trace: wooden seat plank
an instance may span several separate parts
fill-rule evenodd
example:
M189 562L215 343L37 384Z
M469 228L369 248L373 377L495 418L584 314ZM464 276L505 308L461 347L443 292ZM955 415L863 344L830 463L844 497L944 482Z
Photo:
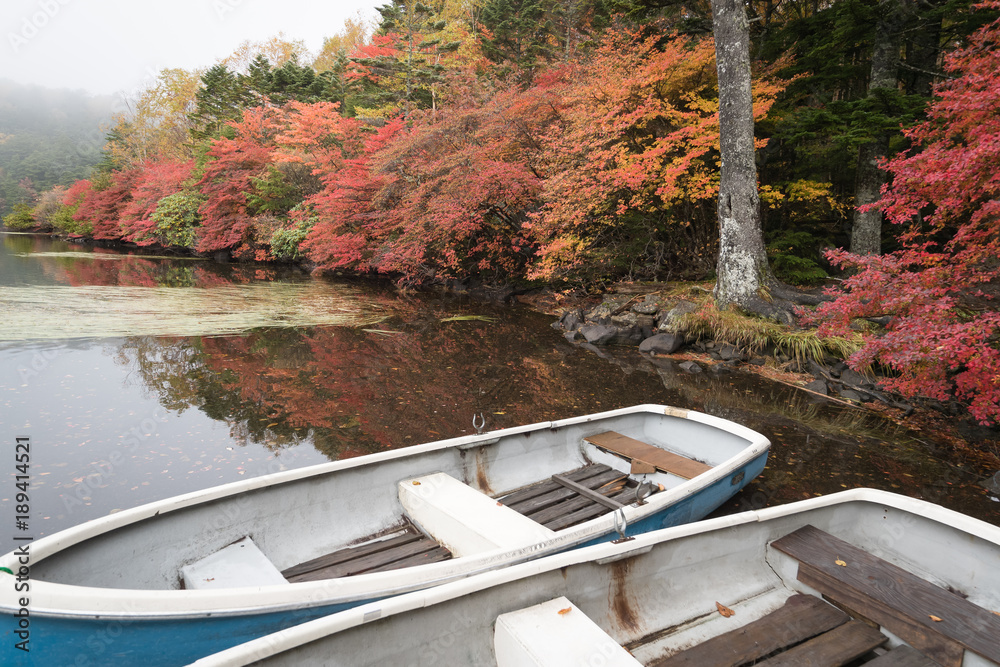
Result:
M940 667L939 663L925 656L914 648L905 645L901 645L893 649L872 661L865 663L865 667Z
M863 656L889 640L882 633L863 622L852 620L829 631L791 648L769 659L756 663L757 667L841 667Z
M932 659L947 667L962 664L962 646L994 662L1000 662L1000 617L962 597L812 526L806 526L772 543L773 547L799 561L798 579L835 601L878 623Z
M813 596L797 594L788 598L782 607L754 621L655 663L652 667L735 667L758 660L775 652L825 633L847 622L849 618L844 612Z
M633 461L637 460L653 465L656 469L689 479L712 469L712 466L643 442L613 431L609 431L585 437L586 441L604 450L621 455Z
M410 525L405 534L387 539L352 547L346 547L299 564L282 571L282 575L289 580L315 570L323 569L344 562L395 548L426 537Z

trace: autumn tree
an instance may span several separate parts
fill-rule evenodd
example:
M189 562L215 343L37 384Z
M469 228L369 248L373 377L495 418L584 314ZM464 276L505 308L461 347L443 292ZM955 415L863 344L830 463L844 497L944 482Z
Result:
M141 169L134 183L130 201L122 208L120 221L122 238L140 245L146 245L162 242L162 235L157 232L157 220L155 214L162 200L183 190L184 184L191 176L194 165L193 161L179 162L163 160L147 162Z
M136 99L127 101L129 105L127 111L116 116L105 147L107 158L116 168L133 168L141 166L146 160L183 160L190 157L189 132L192 127L190 116L195 107L196 92L200 84L200 72L180 69L162 69L152 84L140 92Z
M377 38L373 40L375 49L362 50L351 59L365 71L376 85L368 89L372 107L379 109L391 108L406 114L412 109L435 107L437 88L441 81L445 66L443 61L446 54L456 51L460 45L457 41L445 41L443 35L446 24L429 5L419 1L393 0L377 9L381 16Z
M600 280L602 276L653 279L674 275L703 274L711 270L715 238L714 217L708 204L716 194L714 157L718 146L714 52L711 42L663 35L659 30L642 31L622 28L608 34L586 65L569 66L540 77L524 97L538 101L541 108L531 111L542 116L545 104L555 107L559 117L539 136L544 147L542 208L532 216L531 232L541 248L531 274L538 277Z
M834 251L832 260L859 272L846 280L835 301L817 310L825 331L844 332L856 318L886 318L885 330L866 334L864 347L848 361L857 369L877 363L894 373L882 384L905 395L948 400L952 395L969 402L971 415L984 422L1000 420L1000 352L997 345L1000 323L996 302L996 285L1000 283L1000 178L995 167L1000 159L1000 81L995 73L1000 70L1000 19L977 31L967 47L948 56L945 69L953 78L936 87L937 99L929 110L928 120L905 132L916 148L886 163L893 180L878 205L890 221L901 228L901 249L882 256L863 256ZM1000 3L993 0L980 6L986 11L1000 10Z

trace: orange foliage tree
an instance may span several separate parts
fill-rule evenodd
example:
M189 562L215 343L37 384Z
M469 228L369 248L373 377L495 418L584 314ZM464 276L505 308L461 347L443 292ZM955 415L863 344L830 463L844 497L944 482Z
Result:
M713 41L666 36L656 31L644 34L621 28L609 33L588 64L567 67L550 87L560 97L560 120L544 139L549 173L542 196L543 206L532 221L532 232L541 247L532 275L539 277L585 277L590 273L648 277L692 269L702 274L711 268L717 234L714 209L718 188L718 98ZM764 116L782 86L762 79L755 84L755 117Z

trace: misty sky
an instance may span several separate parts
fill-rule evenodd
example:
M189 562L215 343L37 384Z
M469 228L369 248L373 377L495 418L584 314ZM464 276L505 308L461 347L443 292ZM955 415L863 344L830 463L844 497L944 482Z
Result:
M0 77L51 87L65 87L105 94L132 94L152 81L162 68L203 68L230 54L243 40L261 41L282 31L289 40L301 39L314 54L321 47L323 38L341 31L345 19L361 10L366 17L376 17L375 7L385 4L385 0L0 0Z

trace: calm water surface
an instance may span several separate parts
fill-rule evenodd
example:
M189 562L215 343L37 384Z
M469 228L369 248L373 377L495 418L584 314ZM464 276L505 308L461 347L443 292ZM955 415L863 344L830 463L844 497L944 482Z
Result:
M238 479L470 433L474 413L486 414L488 430L644 403L663 403L703 411L745 424L772 439L772 453L764 475L721 511L773 505L859 486L883 488L931 500L1000 525L1000 506L982 485L995 471L956 466L940 457L933 441L861 410L823 402L802 391L743 374L692 376L667 361L651 363L632 349L610 350L570 344L550 326L551 318L520 307L494 307L454 298L402 295L381 285L315 279L300 273L255 266L223 266L208 261L133 255L76 246L39 236L4 234L0 236L0 437L1 548L10 549L16 529L14 437L31 437L29 534L35 538L120 509Z

